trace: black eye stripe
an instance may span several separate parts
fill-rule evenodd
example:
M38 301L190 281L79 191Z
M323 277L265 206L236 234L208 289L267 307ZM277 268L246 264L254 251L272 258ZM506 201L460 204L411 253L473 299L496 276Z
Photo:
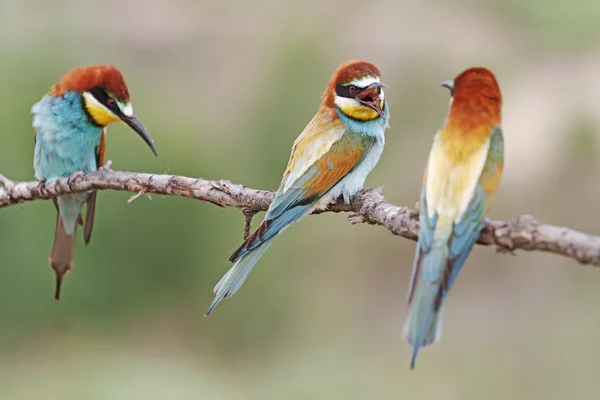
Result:
M96 86L89 90L89 92L96 100L116 114L117 116L121 116L121 111L117 105L117 102L115 101L112 107L108 105L109 98L113 100L101 87Z
M353 98L358 94L360 93L362 89L355 86L356 90L355 92L351 93L350 90L350 86L352 86L353 85L345 86L337 84L336 87L335 91L338 96L348 98Z

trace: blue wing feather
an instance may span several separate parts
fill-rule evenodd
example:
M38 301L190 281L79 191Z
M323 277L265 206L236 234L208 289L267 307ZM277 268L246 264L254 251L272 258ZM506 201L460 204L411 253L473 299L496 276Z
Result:
M305 195L309 188L301 188L303 184L318 174L318 169L314 167L310 167L284 194L281 186L276 193L275 198L271 204L263 221L259 227L230 257L230 262L235 262L244 256L264 242L270 239L283 230L303 217L312 205L321 197L323 193L321 193L317 196L309 196L314 198L306 198Z
M433 218L429 218L427 202L425 194L425 184L421 191L419 206L420 211L419 218L419 236L417 245L415 249L415 254L409 289L408 298L408 302L410 303L414 294L414 290L419 278L422 253L428 253L432 246L434 230L437 222L437 213L433 214Z
M473 197L462 219L459 223L454 224L451 238L449 244L449 260L447 270L445 273L446 277L445 284L441 286L440 301L444 299L454 283L479 235L483 226L483 218L488 197L480 184L478 184Z
M283 192L283 182L276 192L275 197L268 210L265 216L265 219L274 219L279 217L304 198L308 189L303 187L306 183L316 176L317 176L319 171L313 165L300 177L296 181L286 192Z

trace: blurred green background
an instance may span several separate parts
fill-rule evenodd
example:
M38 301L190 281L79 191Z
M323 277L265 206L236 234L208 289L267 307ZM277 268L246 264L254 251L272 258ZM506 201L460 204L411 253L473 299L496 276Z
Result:
M414 244L371 225L350 226L342 214L310 217L280 237L236 296L223 302L209 319L202 316L213 298L212 287L231 265L226 260L242 239L242 213L186 199L155 196L127 204L128 192L101 192L93 240L86 249L78 237L75 270L66 277L61 302L52 300L54 276L47 264L56 220L52 203L39 201L0 210L0 399L486 399L567 399L599 396L600 270L585 268L568 259L539 253L496 254L493 248L476 247L446 303L442 342L421 354L415 371L408 370L410 350L401 337ZM255 188L276 189L293 142L315 112L327 80L338 65L349 59L366 58L380 66L392 114L383 158L366 183L370 186L384 185L387 199L396 204L415 205L432 137L446 115L449 93L438 85L470 66L483 65L494 70L503 90L506 167L500 191L489 215L498 220L529 212L544 221L599 234L600 30L599 1L436 0L384 1L193 1L189 0L85 1L0 0L0 173L18 181L33 179L31 107L67 69L94 63L113 63L125 73L137 113L155 140L160 157L155 158L143 142L125 126L110 126L107 155L115 169L231 180Z

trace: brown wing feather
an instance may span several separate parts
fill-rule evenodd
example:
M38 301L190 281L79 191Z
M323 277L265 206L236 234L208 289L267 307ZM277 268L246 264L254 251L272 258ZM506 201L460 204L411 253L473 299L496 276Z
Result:
M334 144L329 151L313 164L322 172L318 176L306 182L303 186L307 189L303 197L309 197L318 194L325 193L351 171L358 163L365 153L371 143L367 140L363 143L357 145L353 143L350 145L342 139Z
M90 242L92 232L94 219L96 202L97 192L93 191L88 198L86 204L86 216L84 226L84 242L86 245ZM105 148L106 129L102 132L100 144L96 148L96 165L98 169L104 165L105 157Z
M94 219L97 193L98 192L94 191L90 195L87 200L86 205L86 216L84 226L84 240L85 246L90 242Z

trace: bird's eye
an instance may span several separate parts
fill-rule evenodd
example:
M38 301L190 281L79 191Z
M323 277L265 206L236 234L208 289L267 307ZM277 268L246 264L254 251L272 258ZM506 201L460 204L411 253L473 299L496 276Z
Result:
M108 107L112 108L116 106L116 101L114 99L110 98L107 101L107 103Z
M349 92L353 94L357 92L357 87L353 85L350 85L348 88Z

